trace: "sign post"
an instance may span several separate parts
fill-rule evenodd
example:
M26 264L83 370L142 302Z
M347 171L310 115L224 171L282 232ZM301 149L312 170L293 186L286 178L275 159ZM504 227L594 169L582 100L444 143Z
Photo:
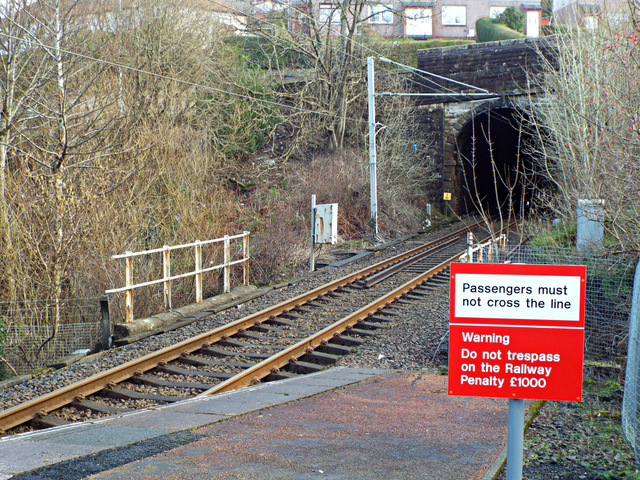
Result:
M449 366L448 388L451 395L509 398L509 432L507 452L507 480L518 480L522 478L522 455L524 412L524 399L568 401L581 401L584 339L584 311L586 276L586 266L575 266L453 263L451 269Z

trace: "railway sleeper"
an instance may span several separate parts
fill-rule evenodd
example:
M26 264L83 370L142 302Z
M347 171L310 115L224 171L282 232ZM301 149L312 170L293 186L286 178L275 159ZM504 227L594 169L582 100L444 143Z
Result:
M373 330L358 328L352 328L348 330L349 334L353 334L357 335L361 337L368 337L373 336L375 335L375 331ZM362 324L358 324L359 328Z
M397 305L414 305L415 302L414 302L407 300L406 299L406 295L401 298L395 301L394 304Z
M244 342L232 339L228 339L226 340L222 340L217 343L220 345L229 347L242 348L262 348L274 350L283 350L287 347L280 345L258 345L247 342ZM235 353L238 355L243 355L240 353Z
M38 416L30 421L29 424L32 428L37 429L44 429L61 426L68 425L74 422L53 416L47 415L42 416Z
M332 338L331 342L343 346L359 346L364 343L364 339L349 336L345 334ZM351 329L350 332L352 332L356 329Z
M129 380L133 383L136 383L158 387L186 388L203 390L207 390L213 386L211 384L187 382L178 382L166 380L149 375L143 375L134 376Z
M430 281L425 288L426 291L431 293L436 291L443 287L440 285L432 284Z
M409 298L414 297L412 298L420 299L420 300L430 296L430 293L425 291L418 291L418 287L406 295Z
M233 357L240 356L258 360L263 360L270 357L270 355L262 353L254 353L250 352L242 353L237 352L223 349L216 347L210 346L212 347L204 347L198 350L199 353L209 355L213 357Z
M284 319L287 314L281 314L277 317L274 317L262 323L264 325L273 325L284 326L295 327L295 323L291 322L288 321Z
M286 370L296 374L305 374L314 373L323 370L324 367L314 363L309 363L304 361L298 360L297 362L287 364Z
M279 316L279 317L287 319L296 320L311 320L312 318L311 316L307 315L301 315L290 313L284 313ZM295 324L293 323L288 322L286 323L281 323L282 325L286 325L295 326ZM272 321L271 319L270 322Z
M430 279L430 282L441 285L448 284L450 281L450 276L436 275Z
M330 301L330 299L324 297L320 297L316 299L316 300L308 302L304 305L316 308L323 308L334 303Z
M221 380L225 380L236 375L232 373L220 372L210 372L195 370L191 370L179 367L172 365L156 366L156 370L166 373L170 374L187 376L189 375L206 377L219 379Z
M316 348L314 352L323 353L327 353L327 354L343 356L348 355L354 350L351 347L343 345L339 345L332 342L325 345L321 345Z
M77 400L68 405L78 410L86 410L91 411L96 413L107 414L115 414L126 413L134 410L122 407L116 407L105 404L91 400L83 399L85 400Z
M378 323L376 323L364 321L357 324L359 329L370 330L376 330L385 328L385 325L382 325Z
M181 363L189 365L198 366L204 366L215 367L220 366L221 362L217 362L213 360L209 360L204 358L201 358L190 355L182 355L176 360Z
M236 368L243 369L252 367L255 364L243 362L230 362L211 360L207 360L190 356L184 356L179 358L180 363L196 366L226 367L231 368Z
M419 295L411 294L407 294L403 297L409 300L418 301L423 301L426 295Z
M337 362L340 356L314 350L313 352L307 353L300 357L300 361L307 362L326 366L331 365Z
M427 280L429 281L424 282L417 286L412 290L412 293L417 294L419 294L430 295L432 290L431 288L428 288L428 286L431 281L432 280Z
M358 285L359 281L356 282L351 284L345 285L336 290L336 292L341 293L345 292L348 293L361 293L362 287Z
M236 335L241 338L246 338L255 340L259 341L270 340L274 339L271 337L254 333L245 331ZM289 341L293 343L297 343L304 339L300 338L278 337L278 340Z
M260 323L262 324L256 324L249 328L250 331L265 333L271 333L269 332L280 333L288 331L286 330L275 326L271 326L264 323Z
M271 373L262 379L261 381L266 382L288 379L297 377L298 375L294 373L282 370L281 370L277 373Z
M312 310L305 308L302 306L296 306L290 311L293 311L297 313L308 314L314 315L312 314L314 313Z
M383 316L375 315L373 315L366 318L370 322L388 323L393 322L396 320L392 318L387 318Z
M413 267L408 267L402 270L402 271L406 273L417 274L423 273L427 271L431 267L427 266L422 267L420 266L411 266Z
M408 306L400 305L398 300L397 300L392 304L387 305L383 308L387 309L402 310L408 310ZM414 305L410 302L404 302L410 305ZM397 314L400 315L400 313Z
M326 294L327 297L338 299L343 299L348 297L349 295L344 294L336 291L334 291Z
M163 395L137 392L129 389L115 386L105 389L101 391L101 394L112 398L128 400L144 400L171 403L187 399L187 397L169 395Z

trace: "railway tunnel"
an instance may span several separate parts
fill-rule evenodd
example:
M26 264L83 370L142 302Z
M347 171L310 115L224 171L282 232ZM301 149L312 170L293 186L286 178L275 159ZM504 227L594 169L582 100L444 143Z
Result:
M554 59L554 45L543 38L518 39L418 50L418 68L426 74L435 76L422 81L425 77L416 78L418 89L423 96L418 103L425 113L425 132L435 140L433 158L441 170L439 201L444 211L452 210L460 214L477 210L480 205L491 212L504 208L512 201L515 212L532 200L532 187L542 186L544 180L526 147L534 139L521 130L522 114L532 106L528 102L543 101L544 92L529 88L529 75L539 70L541 64ZM479 91L487 92L483 99L464 95L473 92L477 95Z
M456 175L458 195L457 210L461 213L469 213L481 210L495 215L500 209L505 215L510 208L515 214L528 213L534 191L540 181L541 177L537 172L536 164L530 154L531 136L523 124L522 111L512 107L488 108L470 118L457 134L455 151L457 167Z

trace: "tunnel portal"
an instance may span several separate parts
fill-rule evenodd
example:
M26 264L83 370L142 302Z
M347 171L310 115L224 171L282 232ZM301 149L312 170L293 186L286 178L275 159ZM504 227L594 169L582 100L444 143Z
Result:
M458 208L468 213L483 211L490 214L496 214L500 209L505 215L510 208L518 215L528 213L530 202L538 177L534 161L529 154L532 138L521 125L523 112L512 108L504 107L491 109L472 117L460 131L457 137L458 179L462 203Z

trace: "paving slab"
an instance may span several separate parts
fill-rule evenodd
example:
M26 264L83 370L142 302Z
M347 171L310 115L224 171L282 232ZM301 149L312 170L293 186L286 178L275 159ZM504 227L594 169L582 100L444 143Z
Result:
M134 479L138 480L199 478L218 479L361 479L365 480L396 479L480 480L502 451L507 437L507 400L501 399L454 397L447 394L446 377L415 372L389 372L369 379L289 403L250 413L200 428L195 432L203 437L189 444L89 477L94 480Z
M37 434L6 438L0 444L0 475L11 475L53 464L90 454L104 449L120 447L170 433L167 429L89 424L85 423L39 432Z
M124 414L97 420L18 435L0 439L0 480L23 474L28 478L51 478L50 467L67 461L70 471L75 466L68 462L76 462L80 471L83 465L95 463L91 456L99 455L106 463L119 465L117 455L128 458L141 452L161 449L162 444L173 446L185 441L167 436L257 410L293 401L337 387L346 385L381 374L384 370L333 368L305 376L262 384L239 390L218 395L193 399L144 411ZM80 472L66 475L66 480L86 477ZM145 450L145 443L155 439L155 446Z

